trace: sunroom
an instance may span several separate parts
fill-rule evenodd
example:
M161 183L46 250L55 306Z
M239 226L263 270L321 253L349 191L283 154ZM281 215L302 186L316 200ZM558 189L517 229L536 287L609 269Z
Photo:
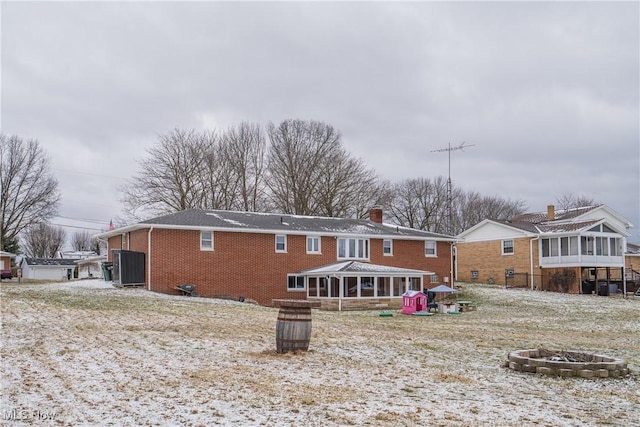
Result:
M626 245L626 232L615 229L603 221L591 221L575 224L576 230L571 233L566 230L549 230L540 236L539 264L544 276L550 277L549 289L580 293L608 295L625 289L624 276L624 249ZM554 289L554 279L556 284L565 286L558 289Z
M299 282L303 281L309 300L320 300L322 308L337 310L378 308L399 308L402 303L402 294L410 290L424 291L425 277L433 275L435 272L420 270L378 265L356 261L344 261L303 271L294 277Z

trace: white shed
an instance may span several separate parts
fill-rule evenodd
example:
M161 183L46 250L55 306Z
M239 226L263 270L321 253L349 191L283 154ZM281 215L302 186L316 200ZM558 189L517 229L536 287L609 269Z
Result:
M23 258L21 265L23 278L43 280L67 280L74 277L74 271L76 267L77 259L65 259L31 258Z

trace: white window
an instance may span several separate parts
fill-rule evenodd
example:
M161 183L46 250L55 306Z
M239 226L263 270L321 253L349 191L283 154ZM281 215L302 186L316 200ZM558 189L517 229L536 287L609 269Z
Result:
M393 241L390 239L384 239L383 242L383 255L388 256L394 255L393 254Z
M275 238L275 251L278 252L287 252L287 236L285 235L276 235Z
M318 236L307 236L307 254L321 254L321 238Z
M201 231L200 234L200 247L201 251L213 251L214 247L213 236L213 231Z
M305 280L304 276L292 275L288 275L287 277L288 281L287 288L288 291L303 291L306 289L305 286Z
M607 256L609 247L608 238L606 237L596 237L596 254L599 255L603 255Z
M611 238L609 239L610 245L610 255L613 256L620 256L622 255L620 239L618 238Z
M503 255L508 254L513 254L514 252L514 241L512 240L503 240L502 243L502 253Z
M569 253L573 256L578 255L578 237L576 236L571 236L569 239L569 243L570 249Z
M425 256L428 256L432 257L437 256L437 242L435 241L425 241Z
M439 283L439 276L436 274L432 274L434 275L430 275L430 283L434 284L435 283Z
M578 255L578 249L577 236L573 236L569 237L560 237L560 256Z
M349 238L339 238L338 241L338 259L358 259L369 260L369 239Z

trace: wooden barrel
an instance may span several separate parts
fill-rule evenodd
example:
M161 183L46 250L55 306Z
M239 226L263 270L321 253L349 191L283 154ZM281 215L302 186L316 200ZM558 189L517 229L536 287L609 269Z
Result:
M311 307L319 306L319 303L310 301L300 300L274 300L274 304L279 305L280 309L278 315L276 327L276 349L277 353L286 353L290 351L295 352L308 350L311 334L312 326Z

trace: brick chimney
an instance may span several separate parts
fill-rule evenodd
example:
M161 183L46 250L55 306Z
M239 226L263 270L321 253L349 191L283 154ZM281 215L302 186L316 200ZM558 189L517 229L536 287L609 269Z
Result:
M379 207L374 207L370 209L369 216L370 221L382 224L383 222L383 210Z
M547 208L547 219L550 220L555 220L555 206L553 205L548 205Z

